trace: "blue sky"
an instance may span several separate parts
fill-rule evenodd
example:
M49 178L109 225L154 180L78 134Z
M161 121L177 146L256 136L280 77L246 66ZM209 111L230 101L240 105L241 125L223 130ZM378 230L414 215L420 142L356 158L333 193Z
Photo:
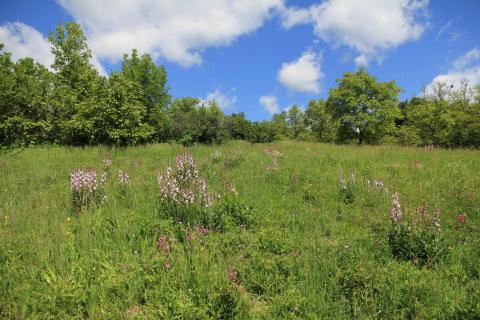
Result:
M171 94L175 97L189 96L217 100L227 113L244 111L251 120L269 119L272 113L280 111L294 104L305 107L309 100L328 97L328 90L335 86L335 82L345 71L354 71L361 65L382 81L393 80L404 90L400 99L412 97L439 80L457 86L463 81L471 85L480 83L480 0L437 0L433 1L383 0L336 0L314 1L250 0L229 1L225 0L154 1L76 0L43 1L1 0L0 5L0 41L15 59L28 55L47 65L52 61L46 37L59 22L76 21L84 27L95 58L91 62L105 74L120 68L122 54L133 48L152 54L158 64L164 64L167 69Z

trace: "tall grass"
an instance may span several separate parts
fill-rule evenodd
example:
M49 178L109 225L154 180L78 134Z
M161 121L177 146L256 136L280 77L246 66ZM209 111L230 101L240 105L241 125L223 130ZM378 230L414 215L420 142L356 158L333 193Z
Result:
M372 147L340 146L295 142L284 142L265 145L232 142L225 145L184 147L165 144L126 148L38 148L7 153L0 156L0 319L37 319L205 319L480 319L480 217L480 152L464 150L430 150L384 146ZM222 214L235 218L217 231L194 221L190 224L169 217L160 197L157 175L175 162L176 154L191 154L211 192L222 196ZM397 192L404 220L415 229L420 223L419 208L441 209L441 254L425 263L418 263L415 258L399 259L391 245L391 194ZM104 167L102 159L112 159L105 188L108 200L72 213L72 194L69 177L73 169L84 168L96 169L99 177ZM238 194L233 203L223 199L233 187ZM348 182L348 198L339 177L340 172ZM120 181L119 172L128 173L127 183Z

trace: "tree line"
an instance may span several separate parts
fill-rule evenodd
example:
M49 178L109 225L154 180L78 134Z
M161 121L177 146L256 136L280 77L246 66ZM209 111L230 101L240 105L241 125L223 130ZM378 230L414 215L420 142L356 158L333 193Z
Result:
M465 84L456 89L437 82L431 93L400 102L398 96L401 91L394 81L380 82L364 69L345 73L337 82L337 87L330 90L328 99L311 100L305 110L295 106L273 116L271 120L254 122L247 119L244 113L225 114L215 101L205 101L190 97L172 99L167 82L167 73L164 66L157 66L149 54L139 55L135 49L124 55L121 70L111 73L109 77L101 76L89 62L92 56L81 27L76 23L61 24L49 36L54 60L51 70L29 58L12 61L11 54L5 51L0 43L0 145L4 147L23 147L42 144L75 145L79 146L104 144L123 146L146 143L171 141L189 145L196 143L221 143L229 139L239 139L257 143L288 139L314 140L323 142L368 144L395 143L406 145L436 145L446 147L480 147L480 87L470 88Z

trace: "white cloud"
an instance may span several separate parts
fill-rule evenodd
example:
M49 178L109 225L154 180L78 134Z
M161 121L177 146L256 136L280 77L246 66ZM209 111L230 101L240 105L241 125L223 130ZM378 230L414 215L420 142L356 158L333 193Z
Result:
M274 114L278 113L280 109L278 103L278 101L275 95L268 95L266 96L261 96L259 99L259 103L263 106L266 111L273 115Z
M51 50L51 46L47 38L42 35L38 30L30 26L20 22L14 22L0 26L0 43L3 43L5 46L4 50L11 53L14 61L22 58L31 57L36 61L49 68L50 68L54 60ZM90 62L99 72L102 75L108 75L96 56L94 55Z
M48 67L53 63L53 57L50 50L50 45L47 39L42 34L32 27L20 22L13 22L15 23L10 23L0 26L0 43L3 43L5 46L4 50L11 53L14 61L22 58L31 57L36 61Z
M244 0L240 1L220 0L161 0L157 1L147 0L58 0L61 5L85 28L90 45L99 58L115 62L121 59L124 53L128 53L133 48L149 53L155 58L162 57L186 67L201 63L201 51L208 47L215 46L228 45L238 37L251 32L262 26L265 19L268 19L273 11L283 8L283 0Z
M206 102L215 101L221 109L226 110L233 108L237 100L237 98L233 93L235 92L235 88L232 88L229 93L223 93L219 90L217 89L211 92L207 93L207 95L205 99L201 99L202 102Z
M445 84L447 91L452 89L455 90L461 89L465 85L468 91L474 86L480 84L480 51L478 48L474 48L458 58L453 62L452 67L447 73L436 76L426 88L425 91L427 95L433 94L435 92L435 88L441 83ZM448 91L447 96L448 98Z
M368 66L368 57L364 54L362 54L358 56L354 59L355 64L359 67L364 67Z
M474 48L468 52L464 55L458 58L453 64L453 68L459 70L467 69L468 68L477 65L480 61L480 50L476 48Z
M311 51L305 51L298 60L288 63L283 63L278 73L277 79L287 88L293 91L312 93L318 94L320 91L320 81L324 76L321 69L322 56Z
M346 45L357 51L360 55L362 64L373 58L380 59L386 50L393 48L407 41L418 39L426 27L426 23L422 22L426 15L429 0L328 0L322 3L313 5L308 8L290 8L283 11L283 19L282 23L285 28L290 28L296 25L309 23L313 24L315 35L327 42L336 45Z
M450 27L451 29L452 24L452 20L449 20L448 22L441 27L439 29L435 38L435 40L438 40Z

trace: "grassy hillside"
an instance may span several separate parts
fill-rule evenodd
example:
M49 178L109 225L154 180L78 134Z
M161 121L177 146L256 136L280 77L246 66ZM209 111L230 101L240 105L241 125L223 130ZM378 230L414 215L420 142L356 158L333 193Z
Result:
M338 146L313 143L287 142L264 145L233 142L222 146L198 146L186 149L176 145L155 145L123 149L91 148L37 148L0 155L0 319L85 319L218 319L480 319L480 193L480 151L428 150L411 148ZM181 217L174 205L167 206L161 199L157 176L182 153L191 153L214 198L211 208L188 207ZM105 194L74 211L69 177L71 171L80 168L95 168L100 179L106 157L113 162L108 171ZM391 218L391 195L398 193L404 225L394 225ZM118 182L119 169L129 174L128 182ZM441 228L434 224L439 213Z

